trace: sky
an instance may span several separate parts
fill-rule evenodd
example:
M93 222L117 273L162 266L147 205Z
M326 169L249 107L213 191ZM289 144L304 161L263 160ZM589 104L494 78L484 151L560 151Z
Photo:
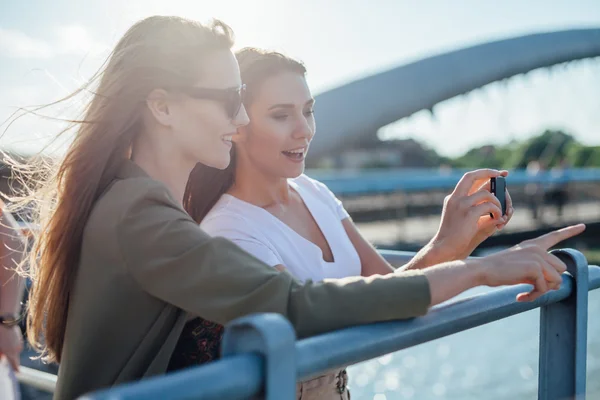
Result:
M549 1L436 0L422 1L384 0L229 0L140 0L120 1L32 0L26 1L0 0L0 122L6 121L16 107L47 103L62 97L78 87L97 69L112 47L132 23L151 15L177 15L202 21L217 17L229 24L236 33L236 47L253 46L278 50L303 61L307 65L309 86L315 94L348 82L425 57L484 42L532 33L577 28L600 27L600 0ZM555 68L537 71L509 80L507 84L493 84L476 93L447 101L434 108L435 118L425 111L381 129L381 138L412 137L425 143L443 155L456 156L474 146L492 143L503 144L512 139L525 139L547 128L565 129L587 145L600 145L600 59L574 63L567 68ZM56 132L61 124L36 117L26 117L13 124L0 139L0 147L28 151L37 148ZM55 112L61 117L70 111L62 109Z

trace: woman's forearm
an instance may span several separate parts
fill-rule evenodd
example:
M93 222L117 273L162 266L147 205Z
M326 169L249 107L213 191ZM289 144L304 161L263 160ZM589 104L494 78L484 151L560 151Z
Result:
M428 268L423 271L429 282L431 298L431 306L436 305L450 299L463 292L474 287L484 284L483 272L480 263L475 260L462 260L458 261L454 261L441 264Z
M420 250L409 262L398 269L399 270L409 270L422 269L447 262L454 261L455 259L446 255L444 251L432 241L431 241Z

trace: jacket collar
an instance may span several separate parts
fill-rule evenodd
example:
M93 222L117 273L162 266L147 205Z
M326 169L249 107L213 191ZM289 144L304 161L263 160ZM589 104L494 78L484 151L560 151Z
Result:
M149 177L149 175L139 166L135 163L129 159L122 160L122 162L117 172L116 177L119 179L123 179L141 177Z

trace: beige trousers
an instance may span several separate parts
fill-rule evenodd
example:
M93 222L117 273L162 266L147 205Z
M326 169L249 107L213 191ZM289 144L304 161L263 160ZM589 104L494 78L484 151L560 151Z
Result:
M350 400L350 393L347 387L348 381L348 376L345 369L340 371L336 371L306 381L298 382L296 389L296 400Z

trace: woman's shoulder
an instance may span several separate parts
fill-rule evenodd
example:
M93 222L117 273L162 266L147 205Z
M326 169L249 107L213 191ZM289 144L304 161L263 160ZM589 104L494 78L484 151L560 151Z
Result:
M325 184L304 174L303 174L298 177L293 179L292 182L296 184L300 188L305 191L309 192L322 200L329 202L335 199L335 196Z
M149 177L133 177L131 178L115 180L99 198L97 204L106 203L121 210L125 213L132 210L132 208L141 207L145 205L151 205L155 203L160 203L171 206L177 205L177 203L166 186L162 183L155 180Z
M215 220L228 220L240 222L245 220L245 213L233 196L227 194L223 194L203 219L201 223L202 224Z
M126 224L139 223L146 223L148 219L175 218L186 215L185 211L174 199L165 185L148 177L139 176L113 180L96 200L86 224L86 231L98 234L112 235Z
M328 191L328 189L326 185L319 181L306 175L307 174L302 174L296 178L292 179L295 184L303 188L319 192Z
M211 234L227 231L250 232L254 231L252 219L252 209L245 207L244 203L240 201L236 201L235 197L225 194L216 203L200 223L200 228Z
M129 247L136 244L132 242L143 241L143 235L139 232L144 231L144 227L151 226L158 220L166 222L186 217L183 210L179 211L178 205L173 201L166 187L148 177L133 177L113 180L95 201L84 227L82 250L82 259L86 265L95 259L119 259L122 245Z
M96 201L96 203L118 203L122 208L127 208L135 204L141 203L164 202L170 205L174 204L178 204L165 184L150 177L140 166L129 160L123 160L117 169L116 175Z
M340 219L345 219L350 216L344 208L342 203L330 189L323 183L306 175L302 174L301 176L292 180L302 192L309 195L319 203L325 206L330 210L337 214Z

